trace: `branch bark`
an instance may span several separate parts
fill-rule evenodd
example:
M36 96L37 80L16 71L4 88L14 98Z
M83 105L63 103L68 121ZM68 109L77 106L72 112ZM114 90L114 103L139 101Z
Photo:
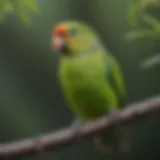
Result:
M6 159L17 156L34 156L48 150L55 150L61 147L65 147L65 146L77 143L89 137L92 137L101 133L105 130L109 129L119 123L124 124L122 125L128 124L134 121L139 121L137 120L148 118L153 115L158 114L160 113L160 96L155 97L151 98L142 101L128 105L119 111L116 112L116 114L112 115L105 116L98 119L97 120L83 126L82 127L79 132L75 134L75 132L72 128L68 128L60 130L56 132L52 132L38 137L25 139L23 140L16 141L3 144L0 144L0 160L2 159Z

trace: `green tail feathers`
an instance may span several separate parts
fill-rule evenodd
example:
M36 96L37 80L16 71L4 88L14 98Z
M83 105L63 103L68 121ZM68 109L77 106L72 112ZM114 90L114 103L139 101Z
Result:
M121 153L125 153L129 151L130 145L130 138L128 133L126 129L122 128L122 125L120 128L119 126L117 127L117 126L115 127L110 130L109 130L102 135L98 137L96 137L95 136L94 141L96 148L97 148L102 151L108 153L110 153L111 154L116 152Z

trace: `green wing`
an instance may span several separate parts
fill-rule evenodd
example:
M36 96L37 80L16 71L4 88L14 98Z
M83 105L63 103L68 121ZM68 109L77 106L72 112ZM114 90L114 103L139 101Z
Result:
M125 88L124 82L123 75L120 69L120 67L118 63L114 57L110 54L107 53L105 57L106 73L108 75L106 75L108 83L110 83L111 87L113 90L113 91L117 97L119 104L120 107L124 106L125 104L126 99Z

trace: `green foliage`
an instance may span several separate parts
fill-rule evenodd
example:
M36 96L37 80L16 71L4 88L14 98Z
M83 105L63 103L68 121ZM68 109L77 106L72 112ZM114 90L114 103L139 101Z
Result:
M156 37L154 38L160 37L160 22L156 18L152 16L147 13L146 9L151 6L154 7L155 5L155 7L159 6L160 8L160 0L132 0L132 1L129 7L127 17L128 15L128 21L130 25L134 27L132 32L127 33L127 35L125 37L132 40L135 39L139 38ZM149 28L139 29L138 27L139 21L142 21L151 28L147 29Z
M158 54L156 55L151 57L143 61L140 66L142 69L147 69L155 66L159 64L160 64L160 55Z
M130 6L129 7L127 17L128 17L128 21L131 26L133 26L133 28L130 32L125 35L125 38L128 40L136 40L142 38L149 38L153 40L160 39L160 21L154 17L150 15L147 11L148 8L151 7L160 7L160 0L132 0L132 2ZM144 68L149 68L160 63L160 58L157 58L157 55L145 60L141 63L141 67ZM148 27L144 28L139 28L138 25L140 22L144 22L144 24Z
M127 19L128 19L129 24L133 25L131 26L135 26L137 25L139 20L142 15L143 14L145 13L147 8L152 7L160 7L160 0L132 0L128 9Z
M35 0L0 0L0 23L2 23L4 21L8 14L13 13L17 14L16 15L22 23L27 24L31 23L30 22L30 13L36 13L38 12L38 8L37 4Z
M146 14L142 15L142 20L151 28L143 28L145 29L141 28L135 29L134 30L129 32L130 33L127 33L125 37L130 40L131 38L131 40L141 38L160 38L160 21L159 21L154 17L150 15L149 16L146 12Z

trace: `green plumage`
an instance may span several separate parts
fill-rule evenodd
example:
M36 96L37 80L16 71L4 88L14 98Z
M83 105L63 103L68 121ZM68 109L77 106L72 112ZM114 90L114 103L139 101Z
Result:
M85 122L96 119L97 118L112 110L117 109L124 105L125 97L125 89L122 74L119 66L117 62L114 58L103 46L101 42L94 31L86 25L75 21L71 21L63 23L71 30L76 28L76 34L65 37L68 50L66 53L62 53L59 66L59 71L58 76L66 98L70 108L77 118Z
M103 49L98 49L94 54L93 50L90 56L90 54L80 57L75 58L75 57L70 58L62 57L60 64L60 80L63 87L65 96L71 105L69 105L74 113L82 120L91 120L96 118L104 114L108 110L120 107L120 103L119 99L123 99L124 93L122 83L121 75L118 71L117 65L113 61L112 59L107 56Z

